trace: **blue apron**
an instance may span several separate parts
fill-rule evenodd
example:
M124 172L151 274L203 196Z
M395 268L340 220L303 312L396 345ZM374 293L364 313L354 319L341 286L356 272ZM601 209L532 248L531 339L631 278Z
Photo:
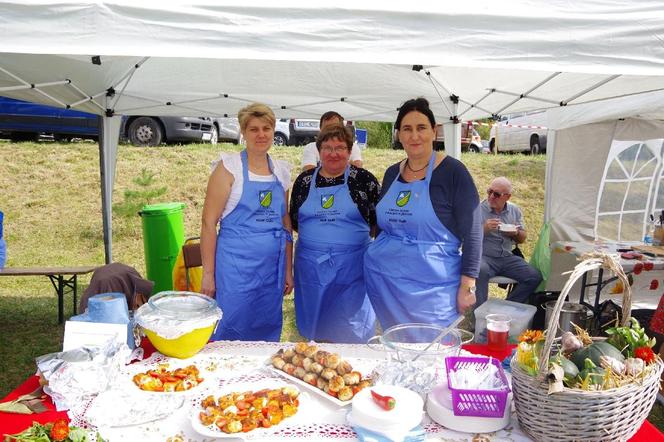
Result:
M370 240L369 228L352 199L347 185L349 172L348 166L344 175L344 183L336 186L316 188L316 180L320 169L315 169L307 198L298 211L298 237L294 265L296 322L301 335L313 340L348 343L365 343L374 333L375 315L366 294L363 270L363 256Z
M460 283L461 267L460 241L440 221L431 203L429 188L435 159L435 152L429 162L425 179L407 183L400 182L397 176L377 206L377 219L381 232L377 238L368 248L364 261L367 292L383 329L399 324L411 322L431 323L443 326L448 325L457 317L456 300L458 288Z
M284 284L285 244L290 237L283 227L282 218L286 212L284 188L276 178L270 182L249 181L247 153L245 149L241 154L243 174L243 187L241 197L236 207L222 220L217 240L215 268L216 300L224 314L212 340L236 340L279 341L282 327L282 308ZM269 169L273 171L272 162L268 155Z

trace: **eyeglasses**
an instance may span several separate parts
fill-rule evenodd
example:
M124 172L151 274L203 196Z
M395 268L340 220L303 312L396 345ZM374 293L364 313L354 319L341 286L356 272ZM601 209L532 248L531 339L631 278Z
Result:
M340 154L348 151L347 147L343 146L338 146L334 147L330 146L324 146L320 148L321 152L324 152L329 154L334 152L335 153Z
M487 189L487 194L489 197L493 195L496 198L500 198L505 195L509 195L508 194L507 192L502 193L495 191L492 189Z

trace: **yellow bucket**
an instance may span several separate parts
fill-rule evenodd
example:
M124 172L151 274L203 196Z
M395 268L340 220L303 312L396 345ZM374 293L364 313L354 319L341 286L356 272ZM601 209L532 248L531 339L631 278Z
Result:
M209 326L201 328L195 329L175 339L166 339L161 337L154 332L150 330L143 328L146 335L157 350L166 356L184 359L191 357L200 351L208 342L216 326L216 322Z

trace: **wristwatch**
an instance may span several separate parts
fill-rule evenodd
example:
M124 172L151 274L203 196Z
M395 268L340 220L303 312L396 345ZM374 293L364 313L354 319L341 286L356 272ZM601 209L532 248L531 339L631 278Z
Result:
M473 295L477 294L476 293L476 285L467 285L463 284L462 287L466 289L467 291Z

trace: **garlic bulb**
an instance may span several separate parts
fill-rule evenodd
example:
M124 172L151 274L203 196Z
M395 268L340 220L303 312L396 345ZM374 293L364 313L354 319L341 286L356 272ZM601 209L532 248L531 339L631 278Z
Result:
M643 372L645 368L645 364L642 359L634 358L629 358L624 361L625 369L625 373L632 376L637 376Z
M610 369L615 373L622 374L625 372L625 365L620 361L610 356L601 355L599 359L601 368Z
M561 342L562 348L563 353L568 354L573 352L583 347L583 344L579 338L570 331L567 331L562 334L561 338Z

